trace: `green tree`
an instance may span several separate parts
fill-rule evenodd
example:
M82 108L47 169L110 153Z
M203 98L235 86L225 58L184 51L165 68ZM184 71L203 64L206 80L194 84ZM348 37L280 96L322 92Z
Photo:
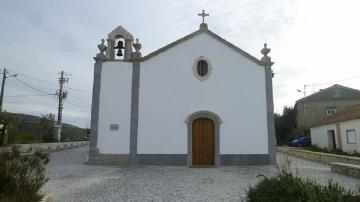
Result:
M44 142L50 142L54 141L54 137L55 127L55 115L50 113L51 114L42 115L40 119L38 124L41 137Z
M14 117L9 114L5 112L0 112L0 146L3 145L10 144L15 142L15 125L16 121Z
M91 130L92 129L88 128L83 129L85 130L85 138L84 136L83 140L89 140L90 138L90 134Z
M295 135L296 123L296 111L293 107L289 107L285 106L283 110L283 114L281 115L277 114L273 115L275 116L275 126L277 142L278 145L282 145L286 144L291 140L293 139Z

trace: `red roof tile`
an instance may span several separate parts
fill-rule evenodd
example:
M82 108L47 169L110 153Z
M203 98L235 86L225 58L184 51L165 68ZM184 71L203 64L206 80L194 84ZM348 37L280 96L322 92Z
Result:
M357 105L354 105L346 107L341 111L335 114L330 116L324 120L313 126L311 127L321 126L319 125L324 125L341 122L344 121L351 120L355 119L360 118L360 104L355 104Z

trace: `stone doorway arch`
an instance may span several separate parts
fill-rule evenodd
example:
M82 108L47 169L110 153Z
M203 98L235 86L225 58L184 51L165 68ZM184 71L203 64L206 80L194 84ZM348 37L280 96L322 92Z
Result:
M192 160L193 156L193 150L192 152L193 143L192 145L193 131L193 122L198 119L203 118L209 119L213 121L214 125L214 165L219 167L220 163L220 140L219 136L220 130L220 126L222 122L220 116L213 112L207 111L198 111L193 113L188 116L185 122L187 124L188 132L188 144L187 165L189 166L193 166Z

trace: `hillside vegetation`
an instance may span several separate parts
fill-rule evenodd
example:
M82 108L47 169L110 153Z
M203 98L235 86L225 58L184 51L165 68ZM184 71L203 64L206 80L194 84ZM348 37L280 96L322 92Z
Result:
M44 142L49 142L42 136L42 130L40 120L45 116L41 117L25 114L4 112L4 114L8 120L11 120L12 125L10 129L8 129L7 134L7 138L9 143L21 143ZM61 139L63 141L69 141L88 140L88 134L86 129L75 126L69 124L63 123Z

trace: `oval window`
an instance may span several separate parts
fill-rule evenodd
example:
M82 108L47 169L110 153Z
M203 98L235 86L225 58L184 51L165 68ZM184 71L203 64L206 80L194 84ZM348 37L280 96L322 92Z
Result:
M208 73L208 63L204 60L199 60L197 64L197 72L199 76L203 77L207 75Z

